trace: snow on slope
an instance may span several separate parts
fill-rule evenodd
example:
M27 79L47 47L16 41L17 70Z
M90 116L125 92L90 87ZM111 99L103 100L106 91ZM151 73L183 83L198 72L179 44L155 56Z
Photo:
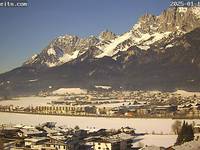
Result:
M58 60L60 61L54 62L48 62L50 61L45 62L46 65L51 68L52 67L54 67L64 63L68 62L77 58L79 54L79 51L81 50L78 50L74 51L72 55L65 53L67 54L64 54L61 58L60 56ZM52 55L54 55L55 57L56 53L55 50L51 48L47 51L47 52L49 56Z
M95 57L97 58L101 58L105 56L112 56L118 52L115 52L114 49L121 43L130 38L132 34L130 33L132 32L128 32L126 33L121 36L120 36L112 41L112 42L103 49L104 52L101 54Z
M199 19L200 19L200 8L198 7L194 7L192 10L193 14Z
M51 68L52 67L58 66L57 65L57 63L55 63L45 62L46 65Z
M32 60L36 58L36 57L39 55L35 54L31 57Z
M179 7L177 8L179 13L186 13L188 9L186 8L188 7Z
M31 64L35 62L36 60L37 62L37 58L38 54L34 54L32 57L25 62L23 63L26 64Z
M31 79L27 81L31 82L35 82L39 80L37 79Z
M72 55L66 54L65 53L62 58L61 56L59 59L62 63L65 63L77 58L79 53L79 50L75 50L77 51L74 51Z
M93 36L86 38L81 38L76 36L70 35L66 35L57 37L45 50L44 56L39 54L40 55L35 55L30 59L23 64L45 64L49 67L57 66L75 59L81 55L80 52L85 52L93 46L100 50L95 53L95 58L101 58L105 56L111 57L120 51L125 51L132 46L136 46L143 50L149 50L153 45L156 41L161 41L161 45L165 41L162 39L170 38L166 40L170 40L177 36L181 36L187 32L182 30L182 26L185 26L184 20L190 22L188 15L184 14L188 14L192 16L196 16L191 21L195 20L193 25L196 29L195 23L200 20L200 7L193 7L189 8L183 7L178 7L176 13L180 13L181 16L183 16L183 21L177 21L175 28L177 29L175 33L169 25L173 23L174 19L170 16L174 14L174 9L166 10L166 13L162 13L160 16L156 16L149 14L147 14L140 18L138 22L131 28L131 30L117 37L114 33L107 31L103 32L99 37ZM169 48L173 46L169 45L164 48ZM193 27L190 28L193 29Z
M56 53L54 49L52 48L51 48L47 50L48 55L56 55Z
M166 46L164 47L166 48L170 48L174 46L175 45L169 44Z
M142 44L148 46L152 44L157 41L162 40L160 39L167 38L170 34L172 32L159 33L157 32L153 34L145 33L147 34L140 34L140 37L138 38L133 38L136 45L137 44Z
M124 51L127 50L130 45L128 46L126 46L122 49L117 49L116 51L116 47L125 41L129 39L133 42L132 43L131 45L135 45L140 48L144 50L148 50L150 47L150 45L158 41L168 37L172 33L170 32L166 32L162 33L156 32L152 34L146 33L142 33L138 32L139 36L139 37L134 36L131 31L130 31L126 33L112 41L111 42L111 43L104 48L102 48L103 53L99 54L101 55L96 56L96 58L101 58L105 56L110 56L110 57L114 55L120 50L120 51ZM138 24L137 26L139 26ZM135 27L134 28L135 30Z
M111 86L107 86L101 85L97 86L99 85L95 85L95 88L99 89L98 88L102 89L106 89L107 90L113 88Z
M195 141L187 142L183 144L178 146L174 146L173 149L176 150L200 150L200 140Z
M190 92L182 90L178 90L175 92L173 93L180 94L182 96L186 97L190 96L194 96L195 95L200 96L200 92Z
M177 136L178 135L172 135L174 134L168 135L158 135L146 134L148 135L138 136L134 139L137 141L133 143L133 146L136 147L142 144L143 145L149 146L147 147L149 148L145 148L141 150L156 150L156 147L168 147L172 146L176 142ZM153 146L157 146L155 147ZM160 150L159 148L158 150Z

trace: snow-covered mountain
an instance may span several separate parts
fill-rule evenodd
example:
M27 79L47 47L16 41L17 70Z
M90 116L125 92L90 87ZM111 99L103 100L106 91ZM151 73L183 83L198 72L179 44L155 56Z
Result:
M0 95L8 86L14 94L25 93L36 93L42 90L55 90L59 88L70 87L83 87L90 88L96 85L107 85L115 88L142 89L157 89L161 90L181 88L181 89L200 90L200 14L200 7L182 8L176 8L172 7L162 12L159 16L147 14L139 18L138 22L129 30L121 35L117 35L109 31L105 31L96 36L92 36L85 38L81 38L77 36L69 35L60 36L56 38L45 48L40 53L33 56L25 62L22 66L4 74L0 75Z
M119 51L126 51L129 47L133 46L137 46L141 49L146 50L153 48L159 44L161 43L163 45L169 42L175 38L179 37L189 32L198 27L200 27L200 15L199 8L170 8L166 10L159 16L155 16L150 14L147 14L141 17L137 23L135 24L131 30L115 39L108 45L105 46L107 47L103 47L103 53L96 57L100 58L104 56L113 56Z
M161 50L167 47L171 47L174 45L167 45L171 40L191 31L196 28L200 26L200 10L198 7L192 8L181 8L170 8L166 10L159 16L155 16L150 14L146 14L140 18L138 22L133 26L131 30L121 35L117 35L111 32L107 31L102 32L98 37L92 36L85 38L81 38L77 36L68 35L60 36L54 40L39 54L33 56L23 64L26 66L28 65L40 67L42 66L53 67L61 65L65 63L73 60L79 57L90 49L90 47L96 47L94 58L101 58L105 56L111 57L115 55L120 51L125 51L132 46L136 46L143 50L147 50L153 48L161 43L166 46L161 48Z
M68 35L63 35L65 36L60 36L55 39L45 48L44 48L40 54L37 54L33 56L22 65L27 66L35 66L40 68L41 67L53 67L58 66L65 63L75 59L79 56L86 52L88 49L90 47L97 44L99 41L100 40L93 36L91 36L87 38L83 38L83 39L76 36Z

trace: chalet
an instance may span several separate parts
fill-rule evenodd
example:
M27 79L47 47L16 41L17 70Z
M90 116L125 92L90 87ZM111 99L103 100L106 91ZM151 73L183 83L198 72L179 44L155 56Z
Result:
M17 132L18 134L19 129L9 125L4 125L0 126L0 136L7 138L10 138L17 137Z
M23 128L18 131L18 136L21 137L41 137L47 135L42 131L37 130L39 129L33 128L27 129Z
M55 148L57 150L78 150L79 148L79 141L78 139L73 137L74 136L50 136L49 138L51 139L46 143L45 144L45 148Z
M43 146L45 142L49 141L50 140L46 137L36 137L32 138L28 138L24 139L25 145L26 148L39 149L41 149Z
M135 134L135 129L127 126L128 127L122 127L120 130L121 132L129 134Z
M156 106L154 109L155 112L158 113L171 113L176 112L177 108L177 106L173 105L166 105L162 106Z
M196 124L194 127L194 132L196 133L200 133L200 124Z

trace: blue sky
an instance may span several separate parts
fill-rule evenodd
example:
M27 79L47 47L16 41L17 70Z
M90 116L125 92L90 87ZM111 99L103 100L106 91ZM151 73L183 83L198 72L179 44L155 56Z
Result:
M107 29L119 34L127 31L136 23L138 18L146 13L149 13L157 15L169 6L169 0L28 0L29 7L23 8L0 8L0 73L10 70L21 65L23 62L34 54L40 52L43 48L47 46L49 42L59 35L68 34L79 35L77 36L85 37L91 35L98 35L102 31Z

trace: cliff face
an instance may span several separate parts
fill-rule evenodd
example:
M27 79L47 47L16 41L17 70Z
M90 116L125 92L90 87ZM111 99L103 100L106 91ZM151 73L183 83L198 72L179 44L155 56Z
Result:
M189 32L200 26L200 15L199 8L181 8L175 7L177 8L170 8L164 11L160 16L156 16L149 14L147 14L143 16L139 19L139 23L141 27L139 28L141 32L146 33L160 32L165 32L169 31L174 32L178 30L179 31L185 32Z

